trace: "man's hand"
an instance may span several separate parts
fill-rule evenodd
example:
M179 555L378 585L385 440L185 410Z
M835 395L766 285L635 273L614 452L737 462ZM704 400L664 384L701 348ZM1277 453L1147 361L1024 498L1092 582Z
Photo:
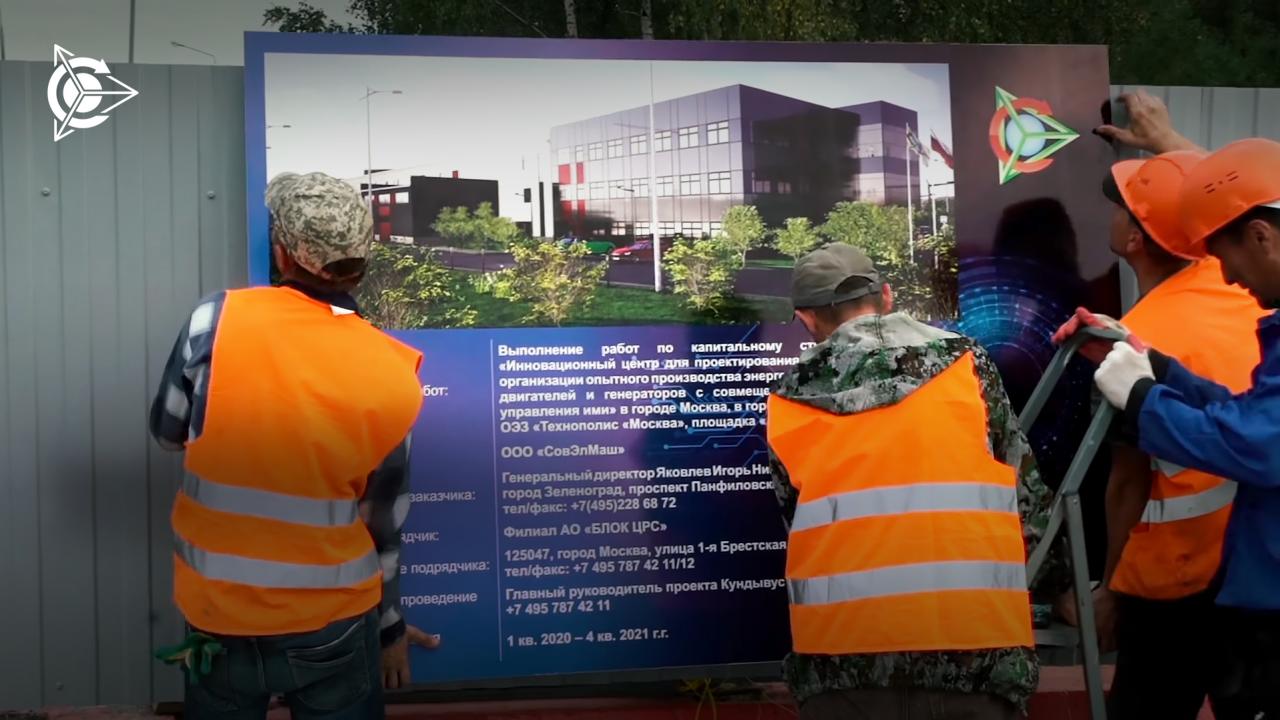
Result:
M1144 378L1155 379L1148 354L1140 352L1127 342L1117 342L1112 350L1105 358L1094 375L1096 384L1101 392L1112 405L1121 410L1125 409L1130 394L1134 386Z
M1158 154L1178 150L1189 150L1198 151L1203 150L1178 133L1173 127L1166 105L1159 99L1142 90L1132 93L1125 93L1118 98L1126 107L1130 120L1129 128L1122 128L1112 125L1103 125L1095 129L1094 133L1104 138L1138 149Z
M1116 598L1115 594L1104 585L1094 590L1093 595L1095 621L1097 628L1100 652L1105 654L1113 651L1116 645L1115 638L1115 629L1118 613Z
M440 642L439 636L430 635L411 625L406 625L405 632L394 644L383 649L381 661L384 689L397 689L410 684L411 678L408 649L410 643L428 649L433 649L439 646Z
M1060 345L1068 341L1071 337L1084 328L1093 328L1113 330L1123 335L1128 343L1145 352L1146 345L1122 324L1109 316L1093 313L1082 307L1077 309L1075 314L1054 333L1052 340L1055 344ZM1113 342L1100 339L1089 339L1079 347L1078 352L1095 364L1100 364L1113 347Z

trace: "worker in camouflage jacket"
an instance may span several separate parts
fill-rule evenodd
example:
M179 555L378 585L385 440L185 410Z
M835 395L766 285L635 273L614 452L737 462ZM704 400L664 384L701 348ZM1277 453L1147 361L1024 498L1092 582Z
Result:
M1045 532L1051 499L992 360L974 340L918 322L892 308L892 293L865 254L849 245L832 244L799 259L792 276L795 315L817 342L773 387L769 402L768 429L771 468L789 535L787 566L793 645L783 672L805 718L1020 717L1039 680L1025 561ZM1066 571L1057 551L1040 575L1039 587L1068 615Z

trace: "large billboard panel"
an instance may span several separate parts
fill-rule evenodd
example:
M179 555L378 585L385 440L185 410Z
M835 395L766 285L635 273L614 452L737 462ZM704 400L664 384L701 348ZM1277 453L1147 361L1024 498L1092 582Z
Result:
M900 309L977 337L995 356L1016 403L1025 398L1052 352L1048 334L1079 304L1116 311L1119 278L1105 242L1106 206L1097 188L1111 150L1088 134L1108 87L1105 48L1061 47L647 42L249 34L246 43L246 121L251 281L270 282L269 221L261 200L268 179L280 172L322 171L345 179L365 194L375 218L376 252L357 300L370 320L423 351L424 408L414 438L414 503L406 526L401 586L410 622L443 635L440 649L414 657L415 683L523 682L547 674L595 679L613 671L773 670L789 645L782 565L786 540L770 484L764 433L766 387L809 344L787 301L793 258L822 242L838 239L867 249L892 283ZM1064 393L1033 437L1050 480L1066 468L1062 447L1079 435L1087 409Z

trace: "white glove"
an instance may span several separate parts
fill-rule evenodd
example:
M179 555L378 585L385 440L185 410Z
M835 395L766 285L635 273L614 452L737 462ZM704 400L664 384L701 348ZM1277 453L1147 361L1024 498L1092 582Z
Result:
M1139 353L1133 346L1126 342L1117 342L1095 372L1095 381L1099 389L1110 403L1121 410L1125 408L1132 389L1142 378L1155 378L1149 357L1145 352Z

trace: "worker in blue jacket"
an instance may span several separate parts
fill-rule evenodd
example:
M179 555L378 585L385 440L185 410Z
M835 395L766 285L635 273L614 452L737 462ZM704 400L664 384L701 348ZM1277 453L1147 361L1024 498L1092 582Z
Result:
M1095 374L1096 383L1109 402L1123 410L1125 425L1136 435L1140 449L1167 462L1217 475L1237 483L1237 492L1225 540L1217 605L1221 609L1222 678L1215 681L1224 706L1214 708L1217 720L1280 718L1280 312L1275 312L1258 322L1261 362L1253 372L1253 387L1239 395L1193 374L1157 349L1141 352L1128 342L1117 342ZM1263 307L1280 310L1280 143L1261 139L1234 142L1209 155L1190 169L1179 196L1181 224L1201 255L1214 255L1221 263L1226 282L1246 288Z

